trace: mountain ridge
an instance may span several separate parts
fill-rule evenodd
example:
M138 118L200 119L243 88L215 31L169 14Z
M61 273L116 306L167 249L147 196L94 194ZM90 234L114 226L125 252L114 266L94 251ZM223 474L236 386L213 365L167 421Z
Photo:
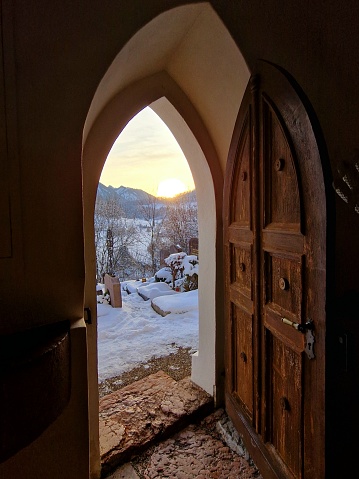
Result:
M114 187L112 185L106 186L99 182L96 199L106 199L115 194L120 198L122 207L127 217L133 217L135 213L138 213L138 204L148 204L156 201L156 208L160 209L169 206L181 197L190 202L197 202L195 190L179 194L172 198L157 197L143 190L124 186Z
M185 197L187 196L191 199L195 200L195 190L191 190L183 193L180 193L172 198L155 196L143 190L129 187L126 187L122 185L118 187L114 187L111 185L107 186L99 182L98 191L98 195L102 196L106 194L116 193L121 197L131 199L138 199L144 196L151 198L155 198L158 200L162 200L165 202L170 202L180 197Z

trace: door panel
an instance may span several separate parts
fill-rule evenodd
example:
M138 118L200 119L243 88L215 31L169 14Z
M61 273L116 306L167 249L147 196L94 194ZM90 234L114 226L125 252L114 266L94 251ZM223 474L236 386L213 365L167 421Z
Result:
M266 304L270 307L290 316L291 321L300 318L301 313L302 295L302 256L284 256L278 252L272 253L266 252L267 263L266 277L265 278L267 286Z
M260 467L267 471L268 477L302 479L313 477L324 477L323 459L317 455L324 454L324 381L325 276L318 274L317 265L325 263L325 247L318 248L316 242L320 238L325 241L325 210L323 217L324 187L318 187L318 182L323 182L318 148L308 115L296 91L287 78L273 66L261 62L246 91L237 119L227 164L224 196L226 287L226 406L236 426L244 437L252 437L247 446ZM310 360L305 351L306 339L305 330L308 319L313 317L315 330L315 358Z
M251 249L249 245L244 242L240 244L233 244L232 247L233 269L232 270L233 277L232 282L233 288L237 287L240 292L247 297L252 300L251 273L252 267L252 258Z
M302 355L304 348L303 334L281 321L282 317L297 323L305 323L302 313L303 290L302 267L305 262L303 238L301 232L300 178L295 165L295 151L289 134L284 125L284 121L279 112L269 105L268 98L264 98L261 105L261 136L260 141L262 145L257 180L262 186L262 204L263 218L259 226L260 232L260 250L265 266L261 272L260 280L265 291L261 300L261 310L264 318L263 333L267 339L261 351L264 360L263 369L265 376L271 378L268 389L264 388L262 396L268 403L266 411L266 439L295 478L302 478L302 444L304 440L302 426L302 385L303 380ZM262 239L269 229L270 245Z
M240 167L236 172L236 177L235 182L241 185L241 187L237 189L233 198L233 206L231 210L233 216L232 223L250 228L251 228L251 183L250 170L251 166L250 162L251 154L251 138L250 134L251 124L251 116L250 111L248 111L243 128L239 144L239 154L242 159Z
M300 203L298 181L293 155L293 151L289 144L289 139L279 121L278 117L269 105L267 101L263 101L262 105L263 123L263 157L261 158L264 163L265 172L264 177L265 198L264 207L264 227L293 231L300 231Z
M253 380L252 357L253 355L251 339L253 334L253 316L244 311L241 307L233 306L233 345L235 358L233 372L233 391L237 398L242 404L249 417L252 418L253 412Z
M234 182L241 185L231 198L231 221L228 234L231 239L229 254L230 276L231 319L232 324L231 347L233 358L228 373L231 378L231 387L233 394L251 419L253 415L253 349L251 339L253 335L253 289L252 280L253 258L253 239L251 205L252 190L251 183L252 117L251 108L249 108L245 117L238 144L238 151L242 160L239 168L234 171L235 177Z
M272 387L270 392L272 397L271 433L268 439L273 445L281 458L296 477L300 477L301 467L301 445L302 441L301 426L301 394L302 362L301 354L296 353L289 347L285 346L283 342L272 335L272 347L269 355L271 358L272 380Z

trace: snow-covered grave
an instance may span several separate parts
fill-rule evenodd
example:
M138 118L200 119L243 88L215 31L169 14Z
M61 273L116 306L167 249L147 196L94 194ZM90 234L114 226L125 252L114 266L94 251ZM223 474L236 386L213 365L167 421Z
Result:
M198 290L193 290L195 291L190 291L181 293L177 293L175 297L168 298L163 296L159 296L153 299L151 303L152 307L157 312L163 316L173 313L178 315L183 314L189 313L191 311L198 311Z
M173 294L156 296L160 289L169 291L169 287L163 283L143 283L139 281L130 281L122 284L122 293L123 307L114 309L108 304L97 304L98 324L98 365L99 381L119 375L152 358L164 356L177 351L177 347L189 347L194 353L198 348L198 290L182 293L177 293L171 290ZM137 288L145 288L152 285L146 289L150 299L168 314L164 317L156 313L149 300L145 301L137 292Z
M169 295L180 294L173 290L167 283L161 282L157 282L155 283L147 284L143 286L138 287L137 291L140 296L146 301L150 299L152 300L160 296L165 296Z

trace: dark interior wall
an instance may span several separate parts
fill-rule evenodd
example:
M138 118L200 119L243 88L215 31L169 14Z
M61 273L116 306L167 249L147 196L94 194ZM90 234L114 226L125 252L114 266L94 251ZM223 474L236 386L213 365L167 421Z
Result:
M337 170L344 161L349 161L353 172L355 150L358 146L359 104L358 82L359 72L357 48L359 41L359 3L351 0L345 2L329 1L311 1L291 2L271 0L264 2L212 2L215 8L239 46L250 67L259 57L279 65L293 76L304 92L312 106L318 119L327 151L323 166L327 182L328 204L328 280L327 299L326 425L327 477L349 477L358 445L356 432L359 416L355 403L359 393L359 317L359 215L346 205L334 192L332 185L333 178L344 186L338 178Z
M112 60L134 33L162 11L188 2L178 0L132 1L89 0L85 1L61 0L26 2L19 0L2 0L3 75L5 126L1 129L2 152L0 172L8 179L0 183L10 194L10 209L2 203L0 211L1 238L11 237L11 252L0 257L0 333L24 329L40 324L66 319L75 319L82 316L84 275L82 205L81 151L83 126L96 88ZM358 148L359 102L358 85L359 3L355 0L314 0L291 2L284 0L210 1L235 40L250 67L260 58L281 66L294 77L308 98L318 118L329 155L323 164L328 182L328 218L331 249L335 274L329 293L329 329L335 333L347 332L349 339L349 372L341 376L348 400L340 406L350 411L352 393L356 390L358 374L357 346L358 342L357 308L349 306L344 294L353 289L354 305L359 289L359 217L334 195L331 185L331 178L341 160L351 160L354 149ZM10 224L6 217L10 210Z
M223 2L213 2L214 7L225 23L251 67L259 57L279 65L290 73L296 80L310 101L319 120L328 150L331 169L324 165L329 177L335 174L338 162L352 160L353 152L358 146L357 127L359 119L359 96L357 90L357 81L359 73L359 64L357 59L359 4L352 0L346 2L328 1L314 1L291 2L272 0L264 2ZM356 246L359 240L358 215L348 209L344 203L333 196L329 212L331 220L336 209L336 280L335 287L338 297L349 289L354 288L358 291L359 259ZM333 192L329 186L329 196Z
M11 221L1 221L6 238L12 237L11 253L6 252L6 258L0 258L0 305L1 311L0 332L16 331L40 324L83 317L84 260L83 251L81 153L83 128L88 110L97 86L114 57L133 33L159 13L165 2L122 2L121 6L116 2L90 1L83 2L61 1L12 2L5 0L2 4L2 18L7 142L2 140L4 153L2 160L6 169L10 197ZM2 208L0 217L8 215L8 206Z
M353 153L358 146L359 98L357 86L359 75L359 63L357 57L357 47L359 40L359 3L351 0L345 2L329 1L311 1L291 2L272 0L264 2L241 2L240 6L234 8L238 2L213 2L217 12L223 19L251 67L258 57L270 61L285 69L295 78L310 102L319 121L327 151L323 166L327 180L328 196L328 243L329 251L327 305L326 421L327 477L347 477L350 473L358 445L356 430L359 418L354 398L358 398L359 356L359 323L358 319L359 297L359 216L334 194L331 184L337 175L337 170L343 161L349 161L353 168ZM340 461L340 457L345 457L346 461Z
M12 230L13 250L11 259L2 260L1 277L2 292L9 286L9 293L2 296L3 321L0 330L21 329L27 324L41 323L69 317L76 318L82 315L82 287L84 276L82 236L81 175L80 159L83 126L89 106L97 85L114 57L130 37L141 27L166 8L190 2L173 1L129 2L78 1L3 2L5 78L8 124L11 193L12 197ZM336 2L290 2L273 0L248 2L226 1L211 2L240 48L250 67L260 57L284 67L297 81L313 106L323 131L333 170L338 162L351 158L353 151L358 145L359 96L356 90L359 66L355 58L359 36L358 27L359 5L356 1ZM339 296L358 283L359 259L356 249L359 238L356 214L348 210L343 202L336 199L337 220L336 237L336 291ZM330 216L334 215L334 205L330 204Z

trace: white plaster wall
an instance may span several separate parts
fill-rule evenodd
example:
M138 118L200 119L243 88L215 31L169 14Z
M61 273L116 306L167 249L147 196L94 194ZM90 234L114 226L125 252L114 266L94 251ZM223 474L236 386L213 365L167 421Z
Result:
M166 68L168 61L173 58L183 37L191 28L196 18L204 8L211 8L204 4L194 4L169 10L156 18L136 33L118 54L107 71L98 87L87 116L84 131L84 142L93 124L105 105L119 92L135 81L149 76Z
M216 286L216 266L215 262L216 232L216 208L213 179L207 160L194 135L182 117L166 98L161 98L149 106L158 114L171 130L185 155L191 169L195 185L198 205L199 235L200 263L199 288L199 352L193 356L192 365L192 380L213 396L213 387L215 383L215 341L216 319L215 308Z
M101 156L108 145L98 146L102 132L96 140L92 133L107 126L97 127L98 120L116 98L122 97L117 108L128 113L127 121L138 112L137 105L150 95L139 88L139 97L131 99L131 87L159 74L170 74L181 91L177 99L185 94L187 100L179 99L180 104L189 103L183 108L187 111L186 122L191 125L191 130L175 109L164 102L154 106L174 133L190 163L197 189L199 213L199 234L201 255L200 294L199 354L193 357L193 380L212 395L223 364L222 307L220 303L223 291L222 276L222 227L221 223L223 179L228 150L237 113L249 75L249 71L237 47L217 15L207 2L174 8L157 17L138 31L118 54L101 81L91 104L84 127L83 138L84 151L83 162L83 191L86 270L85 293L85 306L95 307L93 280L89 276L94 270L94 254L90 239L93 234L93 207L96 175L98 180L102 169ZM95 478L98 465L98 432L97 371L95 367L97 357L96 322L94 317L95 322L88 334L88 354L89 358L91 469ZM167 86L164 82L162 95L166 96ZM104 122L110 127L111 117ZM160 97L155 95L147 104ZM119 126L118 134L125 125Z
M186 94L197 110L209 131L218 153L222 170L224 171L233 128L243 94L250 75L249 70L242 55L228 31L210 5L204 2L196 4L178 7L168 11L157 17L135 34L115 58L99 85L89 110L84 129L84 142L94 121L105 105L119 92L132 83L162 70L166 70Z
M234 125L242 98L250 75L249 70L238 48L219 18L210 7L206 6L196 18L191 28L183 38L175 54L171 56L167 69L171 76L182 88L204 121L216 148L219 157L222 170L224 172Z
M107 104L120 92L135 82L162 70L170 74L198 112L216 150L217 168L210 170L208 163L193 134L176 110L167 101L158 101L153 107L162 117L177 138L189 162L196 184L199 212L199 228L201 252L199 354L193 358L193 380L212 395L216 374L216 293L221 284L216 284L217 273L222 264L215 265L219 258L217 249L218 217L222 209L223 176L231 137L237 113L249 76L249 71L240 52L221 21L210 5L206 2L174 8L159 16L137 32L116 57L101 82L91 105L84 129L84 142L96 119Z

